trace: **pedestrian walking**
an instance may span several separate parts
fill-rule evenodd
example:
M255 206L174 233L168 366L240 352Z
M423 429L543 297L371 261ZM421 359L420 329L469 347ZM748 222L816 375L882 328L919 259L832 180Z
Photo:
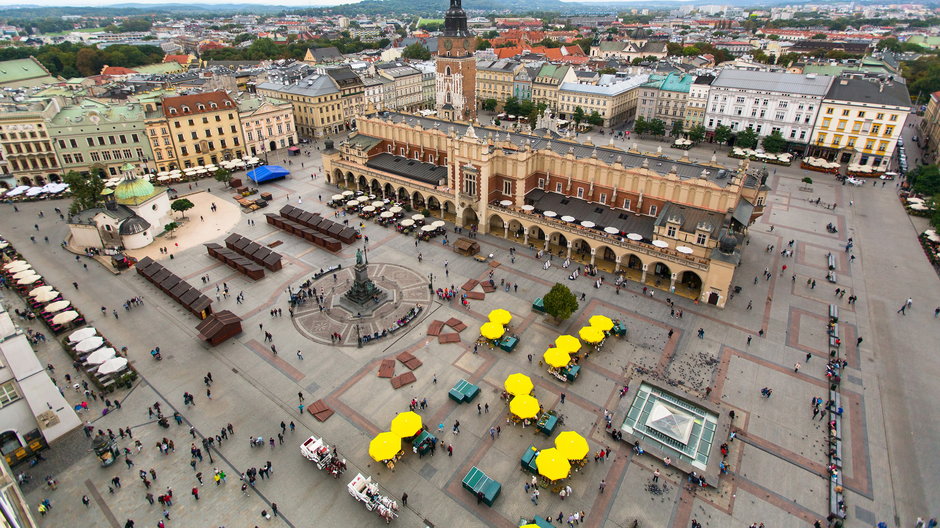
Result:
M603 494L606 486L606 484L605 480L602 480L599 485L599 491L602 495Z

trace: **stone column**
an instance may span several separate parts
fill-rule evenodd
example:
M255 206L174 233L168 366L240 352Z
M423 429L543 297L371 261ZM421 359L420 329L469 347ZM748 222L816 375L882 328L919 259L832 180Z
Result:
M615 264L614 273L618 273L620 270L622 256L616 256L615 259Z
M545 238L545 242L544 245L543 250L547 252L549 249L550 240L550 236Z
M573 245L573 242L569 241L567 245L567 257L565 258L570 259L571 257Z
M504 238L509 239L508 233L509 229L509 224L508 222L504 222Z
M528 247L528 242L529 232L528 228L524 228L524 246Z
M675 291L675 285L677 277L677 273L672 273L670 277L670 286L669 290L671 293Z
M590 264L593 265L595 264L596 252L596 248L593 248L593 246L590 250L591 257Z
M642 273L641 277L640 282L645 284L646 279L647 277L648 265L646 264L642 264Z

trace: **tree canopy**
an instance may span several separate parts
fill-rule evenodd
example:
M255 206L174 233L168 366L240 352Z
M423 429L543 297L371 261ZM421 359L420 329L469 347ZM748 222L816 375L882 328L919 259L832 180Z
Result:
M0 48L0 61L28 58L33 56L54 75L62 76L68 78L73 77L98 75L104 65L127 67L128 68L161 62L164 56L163 50L157 46L114 45L103 49L71 43L54 44L37 47L15 46Z
M732 130L727 126L723 125L719 125L715 127L714 136L714 141L719 144L726 144L729 140L732 134Z
M420 43L417 42L406 47L405 48L402 53L402 57L406 59L419 60L428 60L432 57L430 51Z
M185 198L181 198L176 200L171 203L171 210L181 213L185 219L185 212L195 206L191 201Z
M552 288L548 294L543 297L543 303L546 312L557 320L562 321L567 319L579 308L579 304L575 296L568 287L560 283L556 283Z
M934 196L940 194L940 167L937 165L926 165L919 166L908 172L907 176L912 186L914 192L928 196Z
M71 171L63 176L63 182L69 185L69 189L73 199L72 203L69 210L72 215L80 212L97 206L101 200L101 193L105 187L104 182L96 173L80 173L75 171Z
M748 148L752 149L757 147L758 139L758 135L753 128L743 128L743 130L736 135L735 146L742 148Z
M769 135L762 138L762 145L765 151L769 153L777 153L782 152L786 148L787 142L779 130L775 130Z

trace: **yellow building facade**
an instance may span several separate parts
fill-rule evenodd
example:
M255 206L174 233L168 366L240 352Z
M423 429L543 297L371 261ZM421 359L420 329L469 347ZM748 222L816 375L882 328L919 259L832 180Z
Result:
M238 109L234 100L225 92L218 91L198 94L162 98L162 113L166 120L180 168L212 164L244 156L245 151L243 143Z

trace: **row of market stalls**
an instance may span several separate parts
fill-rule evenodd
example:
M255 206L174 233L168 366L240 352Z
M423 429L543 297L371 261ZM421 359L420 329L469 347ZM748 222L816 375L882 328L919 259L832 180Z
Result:
M374 195L367 195L361 191L346 191L333 195L327 204L350 215L356 214L363 219L371 220L385 227L394 227L398 232L406 234L414 233L419 239L427 241L446 232L444 220L432 220L427 218L422 214L408 214L403 204L387 199L382 199Z
M71 328L83 326L86 319L52 285L46 284L45 279L26 261L15 254L13 256L5 255L6 262L0 274L0 282L11 287L25 300L30 309L28 316L31 319L40 319L53 333L57 335ZM8 242L3 241L0 245L10 247Z
M752 161L764 162L779 165L788 166L792 163L793 155L789 153L771 153L760 150L756 150L748 148L733 147L728 157L739 159L749 159Z

